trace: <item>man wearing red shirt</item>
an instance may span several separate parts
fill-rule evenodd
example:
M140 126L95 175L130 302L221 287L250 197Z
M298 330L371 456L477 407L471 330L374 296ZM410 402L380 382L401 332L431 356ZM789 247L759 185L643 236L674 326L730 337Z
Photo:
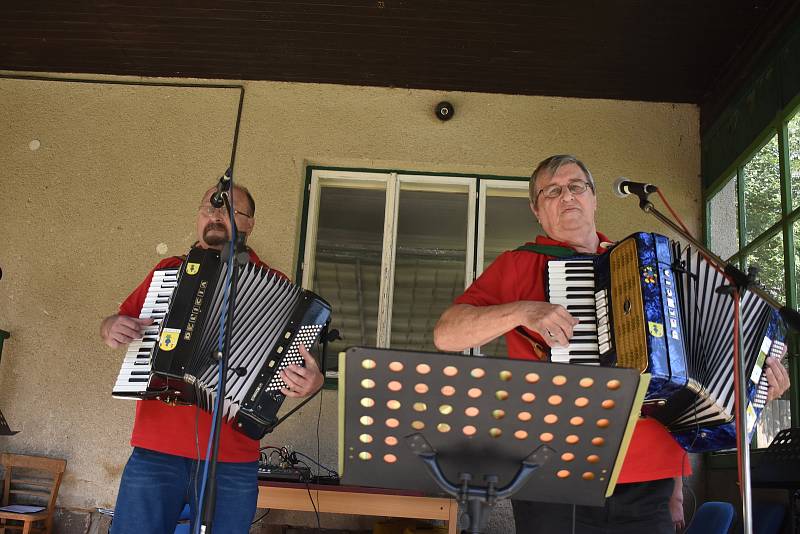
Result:
M134 449L123 473L118 494L112 530L112 534L172 534L184 504L188 503L195 518L198 495L213 415L194 406L172 406L157 400L137 401L131 444ZM220 434L217 474L217 493L213 527L220 532L247 534L255 512L257 495L257 471L260 443L233 429L232 424L223 424ZM101 338L112 348L123 346L140 337L152 319L138 319L154 270L178 266L183 262L181 257L171 257L159 262L143 281L120 306L119 313L108 317L100 325ZM210 188L205 194L198 209L197 224L198 247L219 250L229 242L231 233L230 221L224 209L214 208L209 201L216 188ZM305 366L290 365L280 374L288 387L281 390L284 395L291 397L305 397L317 391L323 383L323 377L313 357L301 346ZM255 202L246 188L236 186L231 193L236 225L239 232L249 235L254 225ZM251 262L267 267L253 251L249 250Z
M434 330L434 341L439 350L458 351L488 343L501 335L506 336L509 357L517 359L548 359L548 347L566 346L578 321L561 306L547 303L545 293L546 264L552 256L523 250L502 253L473 284L443 313ZM623 533L674 534L676 527L683 527L682 476L691 474L687 455L660 423L652 419L641 418L638 422L613 496L606 501L605 508L519 501L512 501L518 533L537 533L572 532L573 519L577 533ZM534 245L562 247L574 250L576 254L603 254L611 244L603 234L597 232L595 221L597 202L593 178L584 164L574 156L558 155L543 160L533 173L530 183L530 207L547 235L537 237ZM788 375L782 365L769 359L767 373L770 380L769 398L777 398L789 387Z

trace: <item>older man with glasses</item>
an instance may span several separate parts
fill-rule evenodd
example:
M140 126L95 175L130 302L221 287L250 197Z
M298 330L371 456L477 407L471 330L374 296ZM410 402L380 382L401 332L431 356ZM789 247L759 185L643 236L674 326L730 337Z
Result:
M595 221L597 202L593 177L582 161L570 155L556 155L543 160L532 174L529 188L530 206L546 234L518 249L502 253L452 306L443 313L434 330L434 341L439 350L458 351L487 343L505 334L509 358L535 360L548 359L548 348L566 346L578 322L564 307L546 302L545 287L547 261L559 253L603 254L611 244L608 238L597 231ZM512 501L517 533L567 533L571 532L584 533L622 533L674 534L676 528L683 527L682 476L691 474L687 455L661 424L653 419L641 418L637 423L614 494L603 507L575 506L560 504ZM786 370L777 362L769 359L768 364L773 374L770 379L770 398L777 398L789 387Z
M157 400L137 401L131 444L134 448L123 473L117 500L111 534L146 533L173 533L184 503L191 505L192 517L196 517L198 487L203 475L203 465L209 439L212 419L211 414L194 406L172 406ZM260 443L235 430L231 424L224 424L221 431L217 473L217 496L213 527L218 532L247 534L256 509L258 464ZM154 270L180 266L184 258L172 257L161 261L120 306L119 313L108 317L101 323L100 334L106 344L114 348L125 345L142 336L144 328L153 323L151 319L138 319ZM210 188L203 197L198 210L196 223L197 241L195 247L220 250L231 238L231 224L226 211L212 206L209 200L217 188ZM291 365L280 374L289 389L282 389L283 394L290 397L305 397L317 391L323 383L323 377L314 359L308 351L301 347L306 367ZM255 201L246 188L236 186L232 193L235 222L239 232L249 235L254 226ZM253 250L248 248L250 262L266 267Z

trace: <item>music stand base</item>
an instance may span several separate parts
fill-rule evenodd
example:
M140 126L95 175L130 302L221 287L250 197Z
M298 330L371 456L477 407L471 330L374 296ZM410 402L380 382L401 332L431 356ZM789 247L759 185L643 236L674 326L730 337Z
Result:
M498 476L493 474L484 474L485 485L470 484L474 477L471 472L459 472L459 484L455 484L447 479L439 464L437 452L433 449L421 433L416 433L406 437L407 443L417 457L422 461L431 477L443 491L457 499L459 505L465 508L464 514L467 524L463 532L478 534L484 532L492 509L498 500L509 498L526 484L535 471L549 460L554 452L548 446L541 446L522 461L519 469L509 483L501 488L497 488Z

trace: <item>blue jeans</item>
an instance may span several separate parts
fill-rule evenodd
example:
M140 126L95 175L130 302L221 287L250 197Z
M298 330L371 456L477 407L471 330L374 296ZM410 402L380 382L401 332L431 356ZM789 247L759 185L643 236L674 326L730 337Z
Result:
M180 513L186 502L191 506L192 532L197 513L197 501L202 481L205 462L135 447L124 469L117 498L111 534L172 534L177 524ZM255 513L258 490L257 481L257 462L237 463L218 462L217 467L217 488L215 512L211 531L228 534L247 534Z

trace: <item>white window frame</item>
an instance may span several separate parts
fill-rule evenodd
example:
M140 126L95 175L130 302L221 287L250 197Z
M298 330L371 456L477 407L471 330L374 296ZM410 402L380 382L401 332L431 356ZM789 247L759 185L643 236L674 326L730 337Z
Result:
M508 190L510 197L517 198L529 198L529 181L513 180L481 179L478 198L478 220L477 224L478 228L477 247L475 263L475 279L482 274L485 257L486 209L487 190L490 189L503 189ZM511 193L519 191L520 195Z
M417 174L403 174L395 172L379 172L312 169L309 187L309 200L306 224L306 235L302 267L302 286L310 289L313 285L320 199L322 188L326 186L343 188L350 187L362 189L380 189L385 191L384 222L380 282L376 339L377 347L390 348L395 266L399 196L401 190L413 190L463 193L466 185L467 200L465 282L465 289L472 283L475 264L475 206L477 176L448 176Z

